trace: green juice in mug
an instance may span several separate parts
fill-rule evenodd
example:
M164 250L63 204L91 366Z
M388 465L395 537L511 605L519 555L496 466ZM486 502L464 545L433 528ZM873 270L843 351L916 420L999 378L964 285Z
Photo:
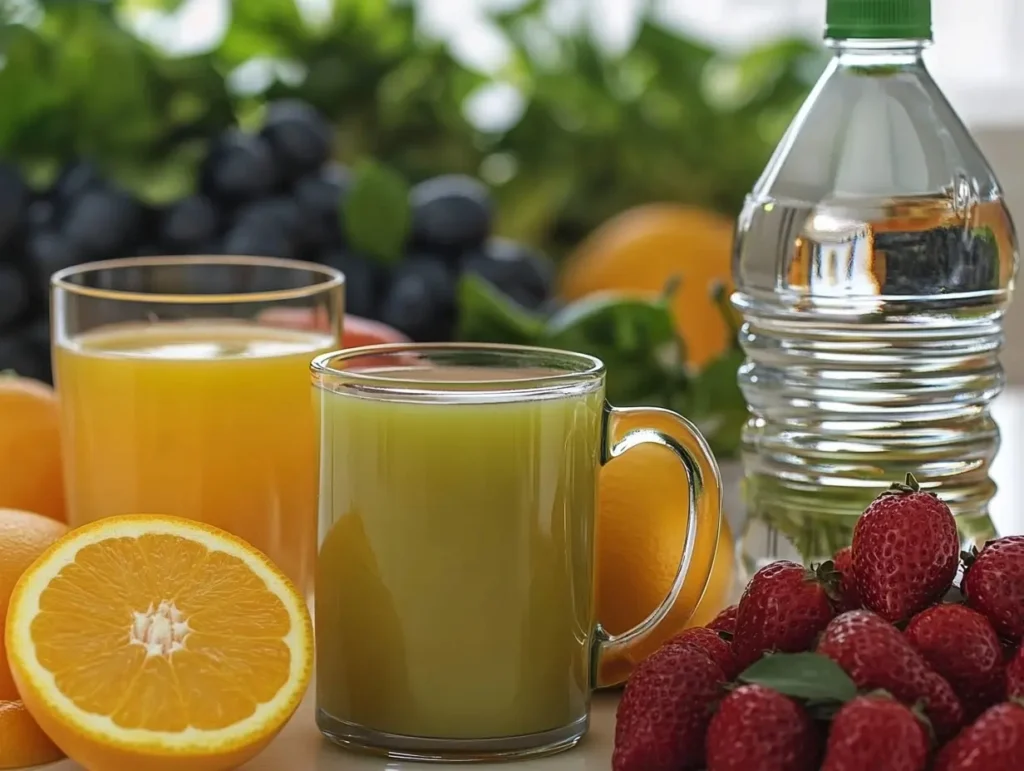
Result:
M604 459L606 424L603 367L589 357L528 349L485 348L412 345L359 349L321 356L312 365L321 425L319 547L316 583L317 719L323 733L340 743L381 750L398 757L479 759L541 753L572 746L587 729L594 655L599 649L594 582L597 473Z
M328 652L318 661L320 708L389 733L423 736L477 738L535 733L565 725L584 713L589 694L589 636L594 623L593 526L603 391L596 389L559 398L482 404L429 404L371 400L328 394L323 398L323 479L320 530L322 534L316 594L318 635ZM514 371L463 371L463 377L508 378ZM428 379L444 375L420 371Z

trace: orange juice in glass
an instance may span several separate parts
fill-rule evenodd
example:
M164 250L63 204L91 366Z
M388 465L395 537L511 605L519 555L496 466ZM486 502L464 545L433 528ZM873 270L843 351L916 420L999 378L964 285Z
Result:
M342 275L333 269L309 263L252 257L153 257L85 264L57 273L52 281L54 375L61 406L69 521L73 527L107 516L129 513L164 513L200 520L232 532L264 551L305 591L311 592L316 545L317 429L309 393L308 366L313 357L339 345L343 314ZM328 332L281 328L274 319L288 319L282 309L298 309L326 320Z

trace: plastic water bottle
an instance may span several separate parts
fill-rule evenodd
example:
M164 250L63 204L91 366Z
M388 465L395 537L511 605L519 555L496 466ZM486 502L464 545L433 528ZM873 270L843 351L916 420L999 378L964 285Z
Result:
M1010 299L1017 265L1017 240L999 183L979 149L927 71L921 55L932 36L930 0L828 0L826 38L835 55L779 145L739 216L734 256L735 306L744 318L740 339L747 358L738 378L752 413L742 439L748 521L740 550L748 572L773 559L821 560L849 542L856 517L884 487L912 472L924 487L940 494L957 515L965 542L982 541L993 534L987 506L996 490L988 472L1000 440L989 406L1005 381L998 357L1003 340L1002 319Z

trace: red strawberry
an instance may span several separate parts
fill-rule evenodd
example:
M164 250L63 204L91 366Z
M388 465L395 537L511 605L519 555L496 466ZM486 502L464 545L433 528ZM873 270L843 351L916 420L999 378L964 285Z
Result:
M729 681L737 675L735 659L730 644L726 641L716 632L710 629L699 627L693 627L685 630L667 641L664 646L679 645L695 646L720 666Z
M799 704L778 692L760 685L744 685L726 696L712 720L707 732L707 771L813 771L817 769L820 753L817 736L811 719Z
M863 607L853 570L852 547L844 547L835 554L833 559L834 569L840 574L839 585L839 596L838 611L843 612L848 610L859 609Z
M944 604L931 607L915 616L905 630L906 639L922 656L932 669L944 678L953 688L963 705L967 719L974 719L989 707L1003 700L1005 692L1005 674L1004 653L999 639L986 618L979 613L962 605Z
M1020 771L1024 762L1024 708L1015 703L1002 703L989 709L971 725L965 729L939 753L934 767L935 771Z
M956 523L947 505L932 493L921 491L914 477L908 473L905 484L895 484L871 503L855 524L852 546L853 568L859 593L864 605L892 623L905 620L941 598L951 586L959 566L959 540Z
M824 761L820 771L868 771L872 769L884 769L888 771L924 771L928 762L929 741L926 729L919 718L906 706L886 696L859 696L843 706L832 720Z
M876 614L865 610L844 613L829 624L818 643L817 652L834 659L861 690L886 690L904 704L913 705L921 702L939 737L950 737L963 724L963 708L951 686L942 677L932 670L898 630Z
M1010 660L1007 666L1006 673L1006 698L1024 700L1024 646L1022 646Z
M616 714L615 744L612 759L612 771L691 771L704 767L705 735L714 703L722 694L726 679L720 667L701 651L690 645L664 646L637 666L628 681Z
M771 651L792 653L810 651L818 635L835 615L825 582L829 576L811 571L793 562L777 561L762 568L751 578L738 605L735 634L731 645L740 671L756 661L765 653Z
M965 556L966 569L961 587L969 605L984 614L992 624L998 634L1014 643L1020 642L1024 636L1024 536L1010 536L988 542L980 553L974 552Z
M730 636L735 635L736 620L738 605L734 604L721 611L706 627Z

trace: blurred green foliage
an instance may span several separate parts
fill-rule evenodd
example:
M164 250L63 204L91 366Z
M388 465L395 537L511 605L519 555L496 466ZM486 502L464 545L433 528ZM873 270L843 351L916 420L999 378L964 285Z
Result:
M496 341L582 352L599 358L607 366L606 396L615 405L641 405L668 408L685 415L697 425L719 458L734 457L738 452L742 427L749 415L735 375L744 357L737 340L699 372L686 365L684 347L677 333L670 308L676 284L671 282L660 297L646 298L625 296L615 293L598 293L578 300L550 316L528 312L482 281L471 276L461 279L459 339L478 342ZM722 291L718 291L720 310L731 324L734 318Z
M124 21L140 13L172 12L180 3L167 0L1 0L0 156L16 160L41 181L71 158L87 156L149 199L176 197L191 186L205 139L231 123L255 123L267 98L304 98L329 115L338 127L338 158L347 164L374 155L413 182L442 172L467 172L491 181L500 205L499 231L560 254L612 213L651 199L683 201L733 213L751 186L823 64L817 46L802 40L781 40L732 57L643 16L635 42L621 53L602 49L586 26L556 33L545 21L545 1L528 0L515 10L492 16L512 54L496 74L473 71L420 29L415 4L390 0L329 0L330 14L314 23L290 0L235 0L223 38L200 55L173 55L143 40ZM466 100L496 86L519 94L523 111L508 127L484 129L467 118Z

